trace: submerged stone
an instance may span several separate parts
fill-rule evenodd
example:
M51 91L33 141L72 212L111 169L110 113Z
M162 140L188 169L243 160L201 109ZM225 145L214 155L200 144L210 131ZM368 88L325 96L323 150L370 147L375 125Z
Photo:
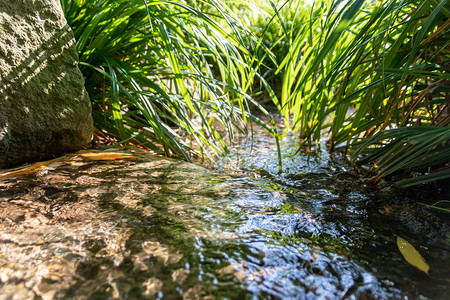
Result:
M425 296L437 299L449 291L449 280L444 267L450 260L448 247L436 248L436 244L428 243L426 249L419 247L417 239L407 237L430 265L429 276L403 261L396 245L396 234L412 236L408 228L382 214L361 212L360 205L371 200L369 196L360 195L357 190L337 196L323 191L324 186L299 193L261 179L215 173L196 165L134 152L116 152L83 151L47 162L38 163L22 168L0 172L0 300L18 297L22 299L151 299L158 298L177 299L222 298L237 299L260 298L283 299L397 299Z
M199 190L209 175L204 169L186 163L149 156L142 156L131 153L117 153L81 152L55 160L50 163L43 162L19 169L2 171L0 177L0 299L9 299L19 295L28 298L40 297L44 299L63 298L70 295L85 296L108 295L114 298L124 298L135 293L145 297L160 293L163 285L161 280L151 275L162 269L180 265L183 254L169 244L170 240L158 239L160 232L148 226L159 210L172 211L169 199L170 194L180 196L179 191L195 191L199 200L207 190ZM175 283L182 284L189 275L189 270L177 268L169 275ZM145 203L162 189L170 191L166 198L162 196L160 206L152 207ZM135 272L149 274L130 282L130 275ZM97 286L98 281L106 286ZM143 236L149 230L154 232Z
M84 86L84 79L77 66L78 60L73 34L64 17L59 0L9 0L0 2L0 153L0 169L32 161L47 159L59 154L78 149L91 141L93 128L90 101Z

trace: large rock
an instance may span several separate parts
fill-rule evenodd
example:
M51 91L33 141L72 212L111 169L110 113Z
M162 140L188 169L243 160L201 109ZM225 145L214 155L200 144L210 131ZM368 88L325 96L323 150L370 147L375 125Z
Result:
M78 149L91 141L93 127L90 102L84 86L84 79L77 65L78 61L73 34L64 17L59 0L9 0L0 2L0 148L0 168L9 167L27 162L45 159L61 153Z

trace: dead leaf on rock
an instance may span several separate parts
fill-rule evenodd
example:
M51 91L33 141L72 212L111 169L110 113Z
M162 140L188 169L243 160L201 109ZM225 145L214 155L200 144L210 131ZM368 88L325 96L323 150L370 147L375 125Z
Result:
M21 167L5 170L0 173L0 179L6 178L23 177L44 173L48 170L56 168L63 165L69 165L74 164L74 160L81 158L88 161L103 160L110 160L133 159L139 158L139 156L135 154L122 152L100 151L98 150L81 150L73 154L70 154L51 160L33 163L32 164Z
M97 151L91 150L93 151L78 153L76 156L82 157L83 159L92 160L113 160L128 159L139 158L139 156L134 154L121 152L113 152L101 151Z
M34 163L23 167L16 168L5 170L1 172L0 173L0 179L6 178L23 177L34 175L40 172L41 172L49 166L60 162L65 158L60 158L56 159L47 161Z

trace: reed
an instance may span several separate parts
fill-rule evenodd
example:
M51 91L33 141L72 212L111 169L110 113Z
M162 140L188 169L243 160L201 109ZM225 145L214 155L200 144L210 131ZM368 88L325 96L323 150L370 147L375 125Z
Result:
M399 184L413 185L436 179L450 178L449 172L448 137L450 120L449 111L449 69L450 65L449 36L450 20L446 1L319 1L307 5L300 1L291 1L278 7L273 5L273 16L281 26L279 39L274 42L273 49L279 43L289 44L289 51L279 64L276 71L282 78L281 97L273 97L273 101L284 117L286 126L299 131L304 141L310 144L326 135L330 137L328 144L331 151L350 152L354 160L362 163L373 162L379 166L375 180L400 170L406 171L417 176ZM296 20L288 18L286 10L294 10ZM362 160L360 154L370 154Z
M241 29L233 23L232 12L220 1L209 1L215 9L215 17L184 1L106 0L61 0L65 16L75 35L81 70L86 78L86 86L92 101L95 127L120 139L121 143L133 143L169 156L179 156L189 161L192 155L207 156L228 151L223 135L218 131L224 131L231 140L236 132L246 132L249 118L259 123L276 136L276 130L272 124L267 125L248 112L248 102L254 100L246 94L249 85L246 81L252 71L245 63L248 55ZM226 27L216 21L217 17L225 21Z
M329 150L351 154L355 163L373 163L370 173L375 181L385 176L401 171L413 176L399 185L413 185L450 177L448 150L450 86L449 19L448 1L425 0L355 1L330 0L273 2L266 0L227 2L220 0L199 1L195 0L159 1L133 0L60 0L67 19L75 34L81 67L92 102L96 127L119 138L122 143L131 142L169 156L179 156L189 160L191 155L207 156L228 151L223 132L232 140L236 132L247 132L248 120L254 120L279 139L273 120L266 124L249 111L250 104L265 114L270 115L254 98L263 91L284 118L285 126L299 131L303 142L310 146L327 135Z

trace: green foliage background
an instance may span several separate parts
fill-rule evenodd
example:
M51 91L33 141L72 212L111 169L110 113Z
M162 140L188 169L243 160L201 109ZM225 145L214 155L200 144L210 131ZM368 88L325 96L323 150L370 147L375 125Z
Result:
M273 121L268 125L249 112L249 103L268 116L264 108L253 99L268 99L283 117L286 126L300 132L302 144L311 146L326 135L330 151L350 152L355 162L374 164L371 170L375 180L400 171L413 177L398 184L409 185L450 178L450 119L449 112L450 92L449 10L446 0L413 1L409 0L391 1L287 1L276 3L266 0L229 2L220 0L198 1L92 0L61 0L67 19L75 34L82 68L93 104L96 127L127 142L131 141L167 155L182 156L189 161L190 155L205 155L227 151L224 132L232 139L236 131L246 132L249 119L257 122L279 139Z
M249 117L269 130L273 130L248 113L247 102L253 100L247 94L250 69L245 63L248 55L238 28L231 22L225 27L214 19L227 20L229 12L222 2L215 5L217 14L214 18L183 1L103 0L61 0L62 6L69 24L74 32L80 59L80 67L86 79L86 85L92 101L94 119L96 128L115 136L125 142L132 142L169 156L180 156L187 160L193 155L206 155L227 151L227 146L216 128L224 132L232 139L236 130L245 132Z

